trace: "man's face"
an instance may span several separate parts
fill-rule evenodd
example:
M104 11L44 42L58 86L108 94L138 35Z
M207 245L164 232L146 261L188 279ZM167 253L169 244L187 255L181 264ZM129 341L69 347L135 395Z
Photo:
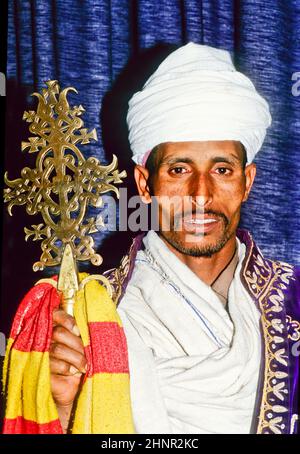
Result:
M151 200L151 196L156 196L159 207L159 223L160 235L173 247L180 253L198 257L210 256L218 252L224 247L228 240L234 236L239 223L241 206L248 196L255 176L255 164L243 168L243 151L240 143L235 141L198 141L196 142L186 142L166 143L159 145L156 157L156 164L155 171L151 178L151 195L149 189L149 175L147 169L137 166L136 177L140 193L146 202Z

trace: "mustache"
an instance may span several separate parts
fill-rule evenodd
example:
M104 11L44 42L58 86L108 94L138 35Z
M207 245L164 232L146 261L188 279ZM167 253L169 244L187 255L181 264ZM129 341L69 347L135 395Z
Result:
M215 218L221 219L226 227L229 223L229 220L225 214L221 212L212 210L207 210L203 211L198 209L198 210L189 211L182 213L182 212L175 215L173 220L174 226L176 226L180 225L185 217L189 217L195 215L211 215Z

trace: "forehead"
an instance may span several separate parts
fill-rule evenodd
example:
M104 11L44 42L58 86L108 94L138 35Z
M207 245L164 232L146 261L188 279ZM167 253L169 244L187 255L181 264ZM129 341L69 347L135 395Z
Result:
M157 148L160 165L170 160L180 158L188 158L191 160L200 162L201 161L213 160L216 157L230 159L242 160L243 156L242 146L240 142L229 140L224 140L220 141L201 141L179 142L168 142L160 144Z

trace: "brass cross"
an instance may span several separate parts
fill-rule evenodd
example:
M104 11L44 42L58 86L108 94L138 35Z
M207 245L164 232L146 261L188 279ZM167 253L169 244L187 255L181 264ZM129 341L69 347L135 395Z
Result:
M86 218L87 206L102 207L101 194L112 191L119 197L119 191L115 185L121 183L126 176L126 171L118 172L116 155L108 166L102 165L96 157L85 159L76 144L87 144L92 140L97 140L96 130L88 131L80 117L85 110L81 105L71 107L68 102L67 95L69 91L77 92L75 88L69 87L61 91L57 80L46 82L47 89L43 88L41 93L32 93L39 99L37 111L24 112L23 119L30 124L29 131L34 135L21 145L22 151L28 149L29 153L37 153L35 169L26 167L22 169L20 178L9 180L6 172L4 178L7 187L4 191L4 200L8 205L8 212L12 216L12 206L17 205L25 205L28 214L33 215L40 213L44 222L37 225L31 225L31 229L25 227L25 239L41 240L42 254L39 261L33 264L33 271L42 270L46 267L61 264L64 253L64 261L70 268L70 260L74 262L74 276L76 276L76 261L90 260L93 265L101 265L102 257L94 251L94 240L90 235L97 231L94 217ZM64 286L62 278L63 272L61 267L59 281L62 292ZM74 281L74 288L79 286Z

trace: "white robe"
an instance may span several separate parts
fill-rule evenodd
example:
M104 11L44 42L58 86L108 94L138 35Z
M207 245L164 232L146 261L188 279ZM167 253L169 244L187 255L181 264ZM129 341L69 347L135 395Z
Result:
M228 306L230 316L213 290L203 282L183 263L173 254L153 230L144 237L145 250L138 252L132 277L117 310L123 323L128 345L131 399L136 432L146 434L179 433L183 434L208 433L250 433L258 382L261 353L261 339L259 327L260 313L241 283L240 272L246 248L237 238L239 262L229 289Z

